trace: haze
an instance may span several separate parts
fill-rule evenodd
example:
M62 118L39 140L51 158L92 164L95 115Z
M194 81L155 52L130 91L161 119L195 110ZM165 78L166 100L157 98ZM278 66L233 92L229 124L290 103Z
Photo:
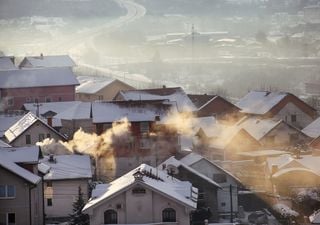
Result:
M309 8L316 7L320 1L314 0L156 0L30 0L23 1L14 0L0 0L0 49L4 54L19 57L27 55L36 55L69 54L78 64L78 74L100 75L113 76L140 87L180 86L190 93L215 93L233 99L241 96L249 90L263 89L288 91L301 96L306 96L304 83L320 81L319 72L319 26L320 17Z

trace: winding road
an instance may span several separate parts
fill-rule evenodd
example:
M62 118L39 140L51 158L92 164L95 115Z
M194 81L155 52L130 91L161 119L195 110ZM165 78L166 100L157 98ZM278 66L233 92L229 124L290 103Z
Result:
M102 24L80 32L74 34L68 38L64 39L65 40L58 41L53 44L51 42L51 48L50 52L62 53L62 52L70 54L74 57L79 59L79 55L84 48L89 46L95 50L100 55L99 50L97 46L93 43L94 39L99 35L114 31L115 30L127 25L132 22L140 18L144 17L146 10L143 6L137 3L132 0L114 0L119 6L123 8L127 11L126 15L120 17Z

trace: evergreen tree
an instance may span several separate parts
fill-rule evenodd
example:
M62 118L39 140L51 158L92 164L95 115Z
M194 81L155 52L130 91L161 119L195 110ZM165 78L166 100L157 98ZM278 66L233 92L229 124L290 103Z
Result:
M78 192L78 196L77 200L73 203L73 212L74 213L70 214L70 225L89 225L89 218L87 214L83 214L82 211L83 208L85 204L83 197L83 194L81 190L81 188L79 185Z

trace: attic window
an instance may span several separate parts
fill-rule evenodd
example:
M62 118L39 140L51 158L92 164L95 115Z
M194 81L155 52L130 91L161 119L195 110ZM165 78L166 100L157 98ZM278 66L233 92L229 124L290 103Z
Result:
M297 120L297 116L295 115L291 115L291 122L296 122Z
M132 189L132 194L145 194L146 192L147 191L143 188L139 186Z

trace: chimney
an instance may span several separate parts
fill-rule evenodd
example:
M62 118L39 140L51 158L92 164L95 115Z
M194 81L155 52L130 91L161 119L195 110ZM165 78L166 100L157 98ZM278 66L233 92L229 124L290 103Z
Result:
M40 53L40 58L43 59L44 58L43 53Z
M49 157L49 162L52 163L56 163L56 159L55 159L53 154L50 154Z
M163 85L162 88L166 88L166 85Z
M47 120L47 124L52 127L52 117L48 117Z
M155 117L155 121L160 121L160 116L158 115L156 116Z

